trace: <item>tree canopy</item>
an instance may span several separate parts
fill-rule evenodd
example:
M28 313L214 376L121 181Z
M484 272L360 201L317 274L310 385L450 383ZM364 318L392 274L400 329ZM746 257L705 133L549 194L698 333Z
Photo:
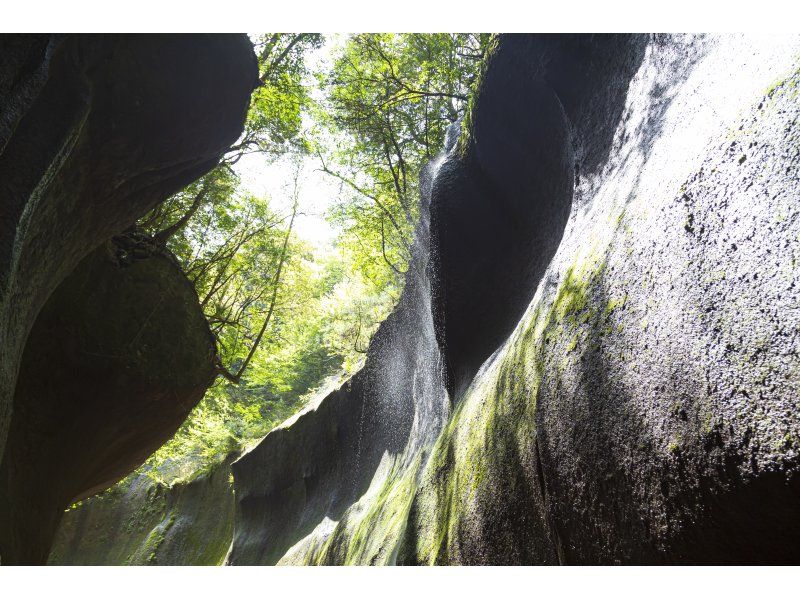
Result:
M315 144L315 150L325 172L343 183L343 194L333 215L342 230L342 242L352 250L356 266L379 287L399 281L410 255L414 227L418 216L419 174L442 148L447 128L464 114L468 94L489 39L487 34L357 34L349 37L338 52L330 72L318 74L326 98L317 108L317 119L327 130L333 142Z
M138 225L173 252L194 288L218 344L218 380L175 437L152 457L146 468L162 473L212 461L265 432L301 407L313 390L342 378L359 367L372 335L400 294L419 211L419 173L441 150L447 128L464 115L470 90L490 38L487 34L357 34L326 41L322 35L269 33L252 37L259 63L261 85L254 94L243 135L214 170L149 213ZM302 190L305 178L316 168L339 187L326 216L337 235L323 252L296 233L297 219L303 215ZM243 185L239 163L253 153L266 163L291 164L291 175L281 198L256 196ZM328 62L316 60L318 53L327 54Z

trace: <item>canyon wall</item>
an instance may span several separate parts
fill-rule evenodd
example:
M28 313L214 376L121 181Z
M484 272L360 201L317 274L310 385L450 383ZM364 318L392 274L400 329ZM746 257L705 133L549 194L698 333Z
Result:
M245 35L6 35L0 36L0 479L0 558L3 564L44 564L61 515L72 502L100 491L131 472L171 436L214 379L215 344L192 286L169 253L127 230L153 207L212 169L241 132L258 73L253 47Z
M219 493L232 525L228 564L551 564L800 563L800 268L800 128L800 38L721 35L504 35L495 37L464 121L451 129L445 149L424 174L420 222L405 290L396 309L374 336L364 368L348 382L278 428L231 464L234 494ZM102 507L70 511L59 533L55 561L91 562L87 524ZM163 550L158 563L187 562ZM159 513L147 531L166 520Z
M800 206L798 202L800 39L729 36L504 36L496 39L459 139L436 164L430 191L430 241L422 234L417 254L427 255L426 294L410 281L396 313L377 332L366 368L346 385L234 463L237 520L229 563L327 563L534 564L799 562L800 496L799 294ZM420 355L418 330L434 328L446 407L432 411L417 382ZM414 426L432 431L422 436L410 432Z

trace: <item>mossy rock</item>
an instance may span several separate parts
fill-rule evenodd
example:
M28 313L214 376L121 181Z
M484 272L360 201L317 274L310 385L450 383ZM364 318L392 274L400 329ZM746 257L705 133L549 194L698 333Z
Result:
M800 187L799 108L795 98L800 38L660 36L502 36L497 40L457 153L449 154L432 185L431 232L435 281L433 308L441 351L448 363L452 410L434 441L408 444L399 454L389 453L358 487L327 481L326 496L347 496L327 520L322 510L301 526L286 518L278 547L261 526L314 495L319 455L332 472L355 462L337 458L327 438L317 443L309 430L326 430L325 412L344 397L338 392L323 400L312 421L294 423L256 448L241 481L244 491L235 535L260 541L259 550L285 563L516 564L800 563L800 456L796 439L800 437L798 304L800 287L796 265L800 230L796 191ZM350 390L351 417L374 417L378 398L365 386ZM527 179L536 191L549 187L535 177L571 176L561 182L568 194L515 193ZM523 238L553 240L542 254L500 251ZM414 357L382 347L369 353L377 370ZM268 469L279 442L291 447L291 469ZM548 87L561 106L564 126L547 129L553 113ZM541 171L534 159L544 138L552 152ZM719 91L734 72L740 89L733 95ZM541 208L560 199L569 216ZM245 550L237 563L257 562L255 550ZM360 441L381 447L382 436L362 435ZM573 161L571 169L552 168L562 160ZM525 220L537 211L557 216ZM517 81L521 69L531 78Z
M87 499L65 513L54 540L48 563L55 565L222 565L233 537L234 500L230 466L233 455L188 481L178 481L169 486L157 481L146 471L133 475L124 485L116 486L98 496Z

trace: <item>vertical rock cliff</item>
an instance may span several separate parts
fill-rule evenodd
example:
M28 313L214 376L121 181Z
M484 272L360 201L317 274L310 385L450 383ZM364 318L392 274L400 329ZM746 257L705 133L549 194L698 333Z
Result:
M214 378L214 342L191 285L168 253L128 234L119 236L152 208L212 168L241 133L252 89L257 82L257 66L250 41L243 35L0 35L0 558L3 564L44 563L63 510L76 500L101 490L133 470L174 432Z
M237 516L229 563L488 563L507 564L800 562L798 359L800 212L798 205L800 39L730 36L507 36L496 39L459 139L433 167L426 197L414 262L400 306L375 335L364 370L233 464Z

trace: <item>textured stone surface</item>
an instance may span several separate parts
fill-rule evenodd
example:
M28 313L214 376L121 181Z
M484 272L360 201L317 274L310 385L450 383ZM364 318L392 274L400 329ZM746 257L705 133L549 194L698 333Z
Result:
M18 378L13 416L0 475L0 549L4 563L45 561L58 521L67 506L108 487L136 468L175 432L215 377L214 360L217 349L193 287L172 257L164 251L126 237L107 244L88 256L49 298L29 336Z
M257 70L251 45L244 35L98 35L32 36L0 36L0 458L5 446L17 373L27 336L47 298L82 258L112 236L127 228L156 204L212 168L222 153L240 134Z
M569 36L502 36L495 45L459 142L434 164L423 186L423 215L430 199L430 223L423 217L411 275L398 308L376 334L365 368L349 382L273 433L234 464L236 517L230 564L507 564L800 563L800 355L800 283L797 262L800 245L800 38L743 36Z
M510 35L502 37L487 61L481 81L482 92L475 96L459 158L450 157L434 183L432 206L432 253L442 277L433 290L441 324L440 343L445 349L456 396L462 393L483 361L504 341L524 312L561 239L570 212L578 157L574 152L593 153L590 157L581 156L581 165L588 170L606 153L620 114L626 86L641 61L646 41L643 36L538 36ZM591 137L591 143L579 143L584 134Z
M141 248L102 246L157 204L215 166L221 155L239 137L258 72L252 47L245 35L16 35L0 36L0 460L0 557L3 563L44 562L60 515L71 501L103 489L134 469L174 432L211 382L214 345L193 290L177 266L164 254L139 255Z
M366 489L349 508L320 522L278 560L285 563L775 563L800 561L798 366L798 286L796 262L800 238L798 195L799 39L731 36L503 36L494 50L457 151L449 153L433 182L432 217L434 324L447 367L446 385L452 392L452 412L434 443L408 443L401 453L385 453ZM291 443L296 472L314 468L323 449L301 419L263 444ZM262 483L278 465L261 459L257 468L238 467L236 483L248 489L237 508L242 512L275 493ZM259 538L261 550L280 552L257 519L237 519L236 537ZM369 418L371 396L333 394L319 405L345 399ZM289 500L261 504L264 519L288 507ZM305 478L280 475L285 488ZM312 425L317 432L330 423L321 415Z
M102 494L85 501L65 514L56 536L48 565L220 565L225 558L232 538L234 514L233 489L228 459L189 481L178 481L169 486L153 480L146 472L134 477L126 487L115 486Z
M797 217L798 105L796 100L798 40L690 39L655 38L628 92L625 113L604 170L576 184L575 207L560 247L524 317L508 341L476 377L437 446L414 502L401 553L408 562L465 563L663 563L798 562L799 517L796 437L798 433L796 251L800 240ZM737 101L732 102L724 86L734 72Z

